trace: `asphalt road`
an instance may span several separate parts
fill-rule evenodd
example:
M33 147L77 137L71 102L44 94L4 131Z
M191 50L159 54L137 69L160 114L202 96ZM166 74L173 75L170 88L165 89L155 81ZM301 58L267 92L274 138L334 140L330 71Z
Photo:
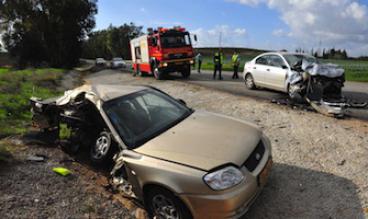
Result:
M196 84L202 86L226 92L237 95L245 96L265 101L280 100L282 101L288 99L288 95L284 93L276 91L266 89L248 90L245 86L244 81L242 78L242 72L239 73L239 79L235 80L232 79L232 72L224 71L222 75L224 80L213 80L212 75L213 71L207 71L205 70L200 73L193 69L191 74L190 79L183 79L179 73L175 73L171 74L166 77L167 80L175 80L182 81L186 83ZM343 95L349 99L358 102L368 102L368 83L356 82L345 82L345 86L343 89ZM359 119L368 120L368 108L363 109L349 109L346 115Z
M287 94L280 92L265 89L249 90L245 87L244 81L242 78L242 73L239 74L240 79L236 80L232 80L232 72L223 72L223 80L221 81L212 79L212 72L208 71L203 71L200 74L193 70L190 79L185 81L189 83L197 84L203 86L231 93L233 94L247 96L260 99L269 100L287 98ZM368 83L352 82L346 82L343 91L343 95L349 98L357 101L368 102ZM182 80L179 74L174 74L168 79Z

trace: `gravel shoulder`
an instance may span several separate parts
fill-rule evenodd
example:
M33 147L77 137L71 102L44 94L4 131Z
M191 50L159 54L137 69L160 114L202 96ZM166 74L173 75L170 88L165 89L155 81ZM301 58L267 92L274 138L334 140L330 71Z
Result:
M105 70L86 77L87 83L128 84L142 84L155 86L175 97L185 100L189 106L195 109L224 114L255 123L269 136L272 142L274 163L268 183L258 199L244 218L368 218L368 150L368 123L354 119L338 120L315 113L292 109L288 107L254 99L235 95L209 88L180 81L155 81L152 77L135 78L128 74L119 71ZM134 202L111 192L104 172L92 168L88 164L66 154L56 147L22 142L15 138L1 141L11 146L14 159L10 162L0 163L0 218L144 218L144 211ZM61 177L50 170L56 166L68 167L72 172L71 176ZM41 153L49 158L44 162L38 163L26 161L27 156ZM223 137L226 138L226 127L224 127Z

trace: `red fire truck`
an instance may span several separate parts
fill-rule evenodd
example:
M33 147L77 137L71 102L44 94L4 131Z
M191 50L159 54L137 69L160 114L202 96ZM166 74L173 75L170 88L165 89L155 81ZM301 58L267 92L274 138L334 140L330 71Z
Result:
M155 30L151 28L148 29L148 34L134 39L130 42L134 75L153 74L156 79L161 80L166 74L174 72L180 72L184 78L189 78L191 70L191 65L194 61L194 54L190 35L188 31L181 27L168 28L159 28ZM196 41L196 36L193 37Z

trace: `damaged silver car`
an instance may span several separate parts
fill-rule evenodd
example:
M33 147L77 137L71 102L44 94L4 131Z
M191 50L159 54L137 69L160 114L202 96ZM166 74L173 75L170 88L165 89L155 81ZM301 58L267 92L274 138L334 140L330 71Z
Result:
M60 133L63 123L70 132L69 143L64 146L67 150L76 150L81 146L90 147L90 159L95 162L111 161L113 154L114 166L111 172L111 185L125 196L136 198L144 204L151 217L172 219L209 218L238 218L245 214L258 197L266 183L273 164L270 141L259 128L242 120L203 111L196 111L186 106L184 101L176 99L161 91L152 87L140 86L105 85L86 85L68 92L60 98L43 101L35 98L31 100L34 122L45 132Z
M288 93L291 99L297 101L307 101L318 111L327 115L332 115L336 116L343 115L346 107L346 102L342 95L342 90L345 80L344 70L338 66L333 64L325 64L319 63L317 59L311 56L305 54L293 53L279 52L277 53L265 53L256 57L256 58L245 64L243 77L244 77L246 87L249 89L255 89L258 87L263 87Z

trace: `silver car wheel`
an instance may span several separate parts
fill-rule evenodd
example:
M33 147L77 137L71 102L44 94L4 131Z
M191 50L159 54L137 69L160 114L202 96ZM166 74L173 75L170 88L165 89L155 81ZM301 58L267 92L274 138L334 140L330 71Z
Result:
M105 156L106 156L109 150L110 144L110 139L106 136L100 136L96 141L95 148L93 156L96 159L100 159Z
M153 197L152 202L153 210L157 219L178 219L180 218L177 210L173 202L169 199L163 195L159 194Z
M248 74L247 76L246 74L245 83L247 88L250 89L254 89L255 87L254 80L252 76L253 75Z

